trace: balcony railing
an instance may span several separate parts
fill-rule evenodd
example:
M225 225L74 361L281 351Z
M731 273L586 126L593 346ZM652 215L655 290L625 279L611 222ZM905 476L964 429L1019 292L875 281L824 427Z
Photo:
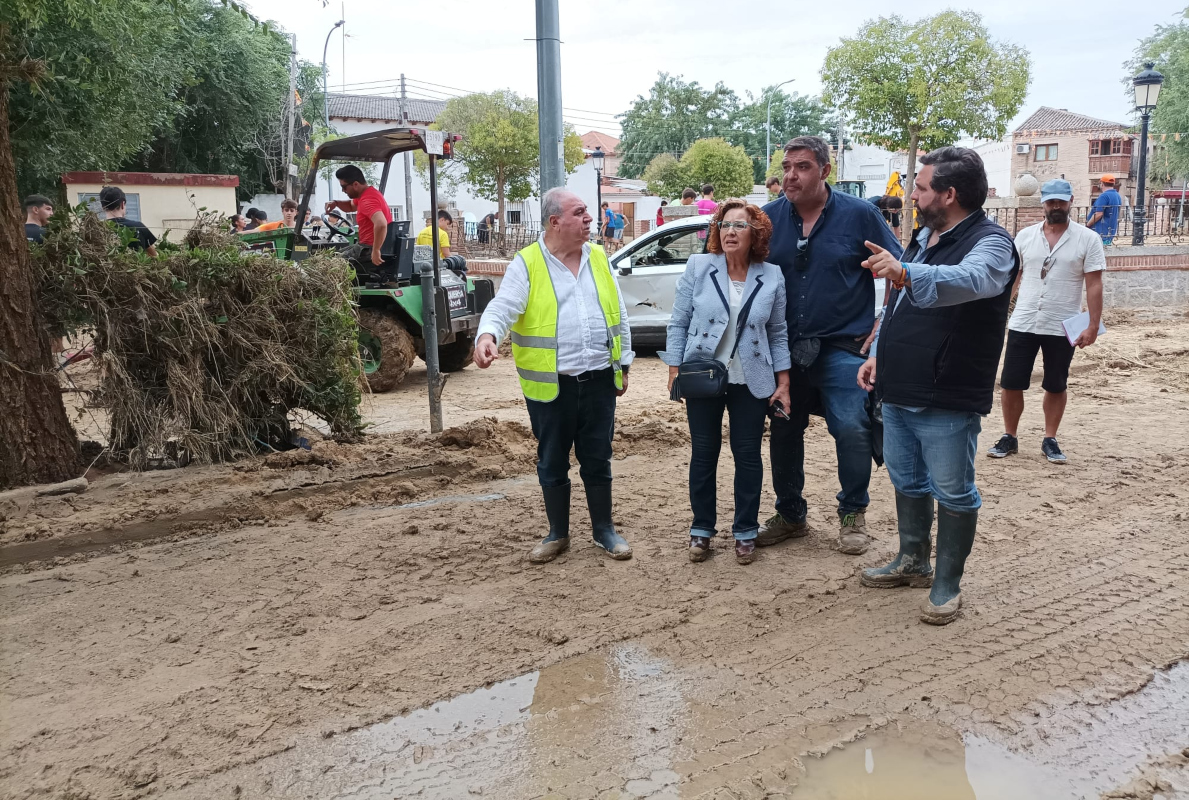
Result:
M1132 160L1130 155L1091 155L1089 159L1089 173L1093 175L1108 173L1127 176L1131 176L1131 164Z

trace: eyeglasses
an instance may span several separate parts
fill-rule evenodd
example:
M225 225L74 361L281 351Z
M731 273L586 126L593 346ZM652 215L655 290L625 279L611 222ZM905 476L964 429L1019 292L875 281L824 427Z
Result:
M720 230L728 230L733 229L742 231L751 227L751 223L744 221L728 221L724 220L718 222L717 225Z
M1042 269L1040 275L1042 281L1044 281L1051 269L1054 259L1054 255L1049 255L1042 261Z
M797 253L794 262L794 267L799 271L804 271L808 265L808 250L809 238L801 238L796 243Z

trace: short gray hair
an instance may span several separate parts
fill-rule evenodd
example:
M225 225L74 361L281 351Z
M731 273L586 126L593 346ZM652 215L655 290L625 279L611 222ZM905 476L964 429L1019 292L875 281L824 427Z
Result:
M800 136L788 141L784 147L785 153L795 150L809 150L813 155L818 165L824 167L830 164L830 146L823 138L816 136Z
M565 195L573 195L573 193L563 187L556 187L547 191L542 195L541 202L541 219L542 223L547 225L550 217L555 216L560 216L564 213L563 202Z

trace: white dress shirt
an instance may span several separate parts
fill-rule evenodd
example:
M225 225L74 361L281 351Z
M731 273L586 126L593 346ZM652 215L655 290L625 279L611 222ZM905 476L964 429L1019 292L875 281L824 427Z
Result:
M1021 260L1022 277L1014 311L1007 326L1011 331L1065 337L1062 321L1081 313L1085 273L1100 271L1105 268L1105 255L1100 235L1091 229L1072 221L1054 248L1050 248L1041 223L1022 229L1017 236L1016 244ZM1044 270L1044 260L1052 256L1048 270Z
M548 250L543 237L538 240L556 293L558 306L557 350L558 372L567 376L611 367L607 325L590 265L590 243L584 244L579 272L576 276ZM497 343L502 342L513 324L526 310L529 294L528 266L518 253L507 267L497 293L483 313L477 335L491 334ZM626 305L613 269L612 276L619 298L621 326L621 365L627 367L633 360Z

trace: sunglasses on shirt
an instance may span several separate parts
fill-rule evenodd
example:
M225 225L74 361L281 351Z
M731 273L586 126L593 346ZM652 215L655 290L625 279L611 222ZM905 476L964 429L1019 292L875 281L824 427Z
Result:
M809 238L802 238L797 241L796 245L797 253L794 262L794 267L799 271L804 271L808 265L808 250Z
M1051 269L1054 259L1054 255L1049 255L1043 260L1040 275L1042 281L1044 281Z

